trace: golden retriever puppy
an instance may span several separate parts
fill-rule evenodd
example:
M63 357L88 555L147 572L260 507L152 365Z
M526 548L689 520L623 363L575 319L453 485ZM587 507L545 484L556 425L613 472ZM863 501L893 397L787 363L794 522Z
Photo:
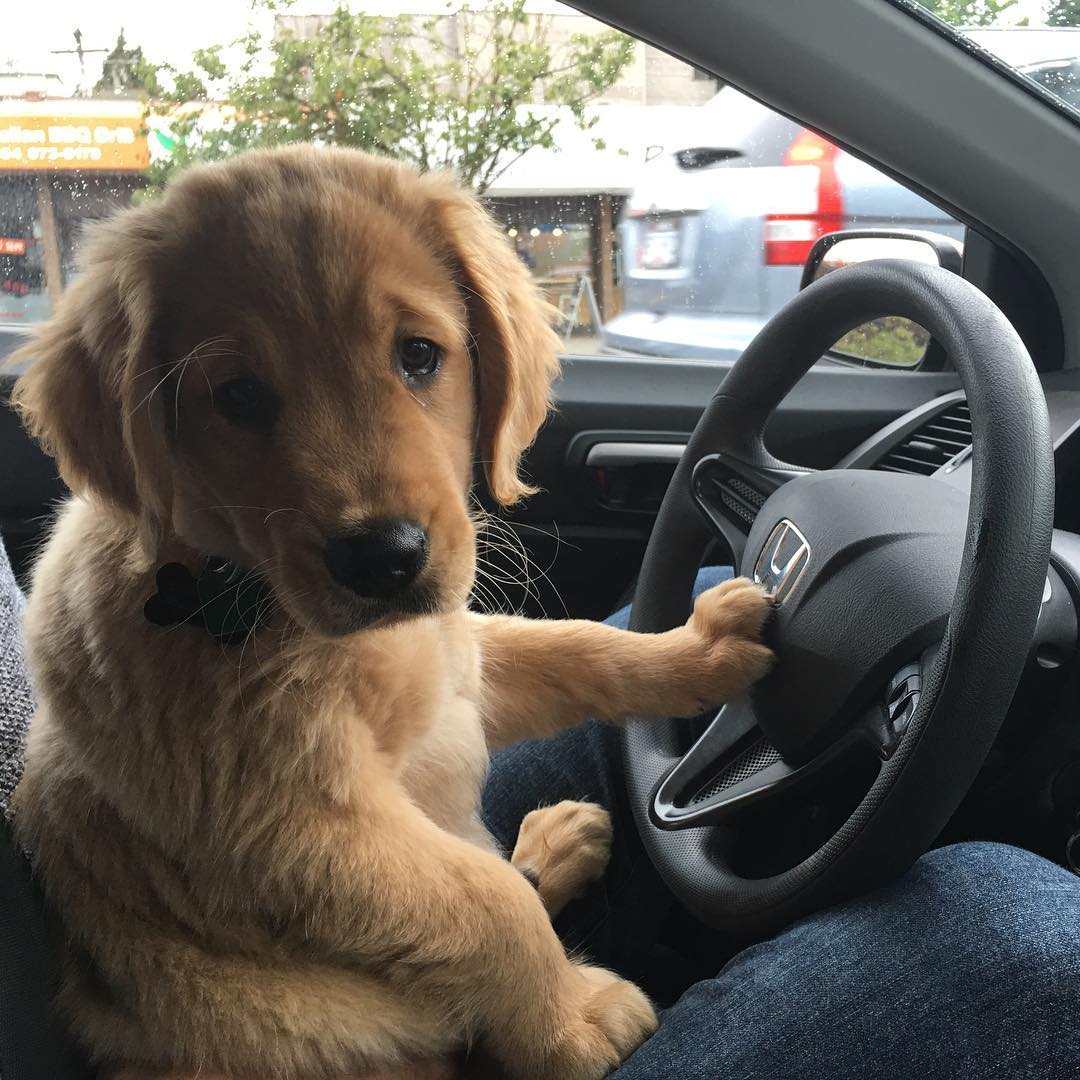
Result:
M35 569L25 632L39 701L14 808L18 833L66 930L68 950L60 1004L94 1060L130 1075L219 1074L256 1080L435 1073L471 1045L520 1080L587 1080L603 1076L654 1030L654 1009L632 984L566 956L548 916L602 871L610 825L595 807L558 806L526 822L517 869L500 855L477 813L490 748L597 717L686 715L742 692L770 662L759 636L768 601L753 584L732 581L700 598L686 626L645 636L583 621L537 621L470 613L476 540L467 497L478 457L495 500L508 505L530 491L517 469L547 410L558 346L526 271L477 203L449 180L360 153L295 147L190 170L164 196L121 214L95 231L78 278L23 353L35 361L17 385L15 404L73 492Z

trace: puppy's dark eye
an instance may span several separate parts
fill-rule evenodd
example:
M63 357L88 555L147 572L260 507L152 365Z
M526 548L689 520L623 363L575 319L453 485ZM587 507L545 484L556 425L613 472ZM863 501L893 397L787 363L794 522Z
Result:
M398 362L404 375L412 379L430 378L436 374L441 363L443 353L441 348L431 340L420 337L409 337L402 340L398 350Z
M226 381L214 388L213 395L214 408L232 422L244 426L264 429L272 425L277 413L277 401L271 390L257 379L249 376L240 376Z

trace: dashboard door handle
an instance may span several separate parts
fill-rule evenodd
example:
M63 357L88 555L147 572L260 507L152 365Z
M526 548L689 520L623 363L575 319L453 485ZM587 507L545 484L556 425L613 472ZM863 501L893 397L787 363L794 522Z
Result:
M595 443L588 451L585 460L585 466L593 468L615 468L649 464L678 464L685 449L685 443L661 443L626 441L618 442L612 441Z

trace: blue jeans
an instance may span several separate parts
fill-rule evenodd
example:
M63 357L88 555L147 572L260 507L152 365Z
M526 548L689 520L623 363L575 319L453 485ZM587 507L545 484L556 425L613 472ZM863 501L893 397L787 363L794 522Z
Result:
M612 1075L615 1080L1043 1080L1080 1076L1080 880L1054 864L1017 848L989 843L966 843L931 851L893 885L842 906L813 915L712 969L720 973L695 981L663 1014L659 1031ZM569 798L596 801L611 810L615 826L612 860L605 878L561 914L555 926L567 945L633 979L647 979L661 929L677 911L642 848L625 799L615 732L595 722L548 739L521 743L496 754L483 802L488 827L509 851L523 815L540 805ZM680 922L706 956L723 945L683 915ZM699 589L730 575L728 570L703 571ZM610 621L625 623L625 611Z

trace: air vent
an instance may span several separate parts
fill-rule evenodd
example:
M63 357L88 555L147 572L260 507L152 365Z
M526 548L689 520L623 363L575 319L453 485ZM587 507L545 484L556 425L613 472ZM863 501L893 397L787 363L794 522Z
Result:
M972 442L972 428L970 412L966 402L957 402L923 424L909 435L873 466L876 470L930 476L945 466L958 455L970 449Z

